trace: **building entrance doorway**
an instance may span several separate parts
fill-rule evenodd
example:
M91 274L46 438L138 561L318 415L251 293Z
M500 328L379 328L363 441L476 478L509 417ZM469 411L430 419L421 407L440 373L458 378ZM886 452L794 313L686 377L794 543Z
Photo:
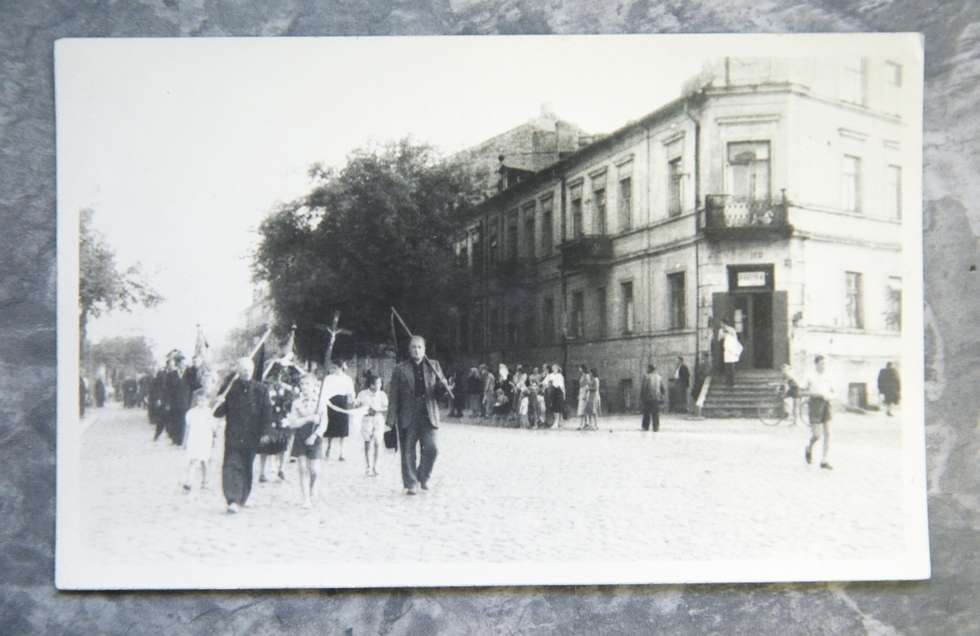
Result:
M774 369L788 361L789 354L787 293L773 290L773 265L754 265L749 266L729 266L729 291L713 294L713 314L715 318L715 340L717 344L717 330L722 319L734 326L743 350L736 369ZM720 351L716 359L720 361Z

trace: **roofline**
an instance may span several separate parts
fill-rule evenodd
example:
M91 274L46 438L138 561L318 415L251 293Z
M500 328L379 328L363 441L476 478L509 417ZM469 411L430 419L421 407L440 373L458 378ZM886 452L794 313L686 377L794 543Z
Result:
M665 104L659 108L636 120L631 121L600 139L576 151L547 168L537 172L529 178L483 201L473 208L470 217L485 212L487 207L506 206L514 198L520 198L526 195L529 191L559 178L559 174L575 163L602 151L636 131L643 130L664 119L677 113L694 95L685 95Z

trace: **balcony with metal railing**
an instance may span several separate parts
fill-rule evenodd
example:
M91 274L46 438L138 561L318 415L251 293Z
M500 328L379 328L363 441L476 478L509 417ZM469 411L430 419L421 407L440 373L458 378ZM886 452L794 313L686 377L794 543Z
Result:
M563 242L560 246L561 252L561 268L566 271L579 270L599 269L611 266L613 258L612 238L605 235L585 235L580 237Z
M788 219L788 203L784 193L777 197L763 198L745 198L721 194L714 194L705 196L705 206L702 219L702 229L706 238L710 240L760 240L786 238L792 235L793 228Z

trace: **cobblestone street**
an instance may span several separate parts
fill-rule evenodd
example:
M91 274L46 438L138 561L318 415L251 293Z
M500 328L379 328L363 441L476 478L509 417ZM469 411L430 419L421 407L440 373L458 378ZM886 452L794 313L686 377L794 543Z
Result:
M380 477L365 477L360 438L348 438L344 463L333 457L323 464L323 487L314 510L301 509L295 464L286 465L287 483L279 483L272 464L269 483L255 483L249 507L237 515L225 514L220 485L220 439L211 464L208 489L184 494L179 485L185 465L182 451L163 439L155 444L144 412L112 405L100 411L83 434L81 451L82 537L88 558L104 564L194 563L198 565L295 561L302 563L420 561L508 561L780 559L885 558L903 549L899 418L842 414L835 420L830 472L804 463L802 450L808 433L805 426L769 428L756 421L664 419L659 434L640 432L638 417L605 417L598 432L503 429L449 421L440 429L440 450L430 492L409 498L402 494L395 455L383 452Z

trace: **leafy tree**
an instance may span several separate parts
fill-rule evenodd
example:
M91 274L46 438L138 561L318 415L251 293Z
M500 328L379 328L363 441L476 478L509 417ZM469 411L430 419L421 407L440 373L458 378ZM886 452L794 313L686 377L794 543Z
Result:
M85 344L87 322L90 317L96 317L113 310L130 311L133 306L140 305L152 307L164 300L143 278L139 264L135 264L123 270L118 267L114 250L101 233L91 227L94 213L91 209L83 209L81 213L80 228L79 296L80 310L79 322L81 343Z
M336 171L314 166L310 172L316 183L309 194L275 209L260 226L260 244L254 257L255 278L268 281L279 325L297 324L296 342L301 355L316 361L323 353L327 335L314 326L328 323L334 310L341 312L341 324L353 330L355 335L338 339L336 349L339 354L373 352L391 342L390 306L395 306L413 329L429 338L432 350L448 343L448 317L458 272L454 266L452 250L453 219L467 208L478 190L466 165L440 160L429 146L402 141L379 148L354 151L343 169Z
M117 376L123 378L139 376L152 371L155 365L152 349L145 337L115 337L101 340L90 347L88 359L93 371L100 366L104 366Z

